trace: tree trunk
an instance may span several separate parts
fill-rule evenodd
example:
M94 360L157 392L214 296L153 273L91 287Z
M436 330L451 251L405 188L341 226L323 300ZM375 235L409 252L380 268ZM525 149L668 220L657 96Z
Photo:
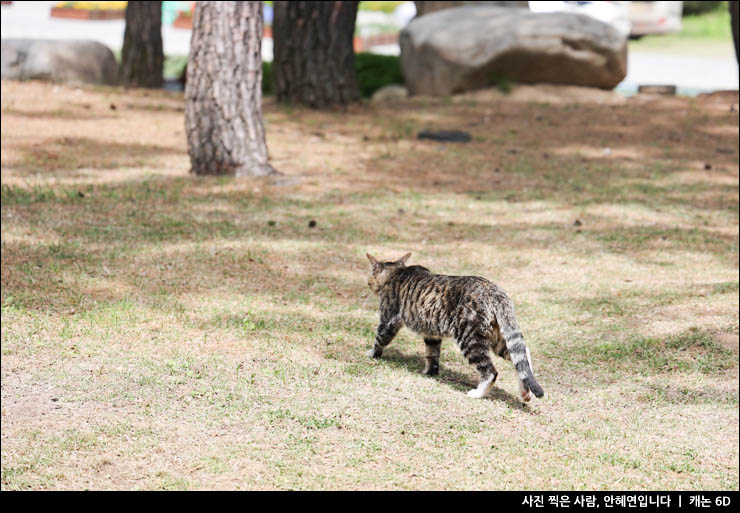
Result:
M739 26L740 18L739 14L740 2L731 0L728 3L731 19L731 28L735 47L736 57L739 65L740 63L740 51L739 47L740 41Z
M274 1L273 37L274 49L273 74L277 101L284 103L297 103L313 108L324 108L336 105L345 105L358 100L360 96L355 67L355 58L353 44L356 17L359 1Z
M234 2L198 1L195 8L185 94L185 123L193 174L202 175L260 176L277 173L269 164L261 111L262 97L261 81L262 77L261 42L263 28L262 1Z
M124 41L122 50L121 79L125 85L140 87L161 88L163 83L163 66L164 58L161 31L162 1L129 1L126 8Z

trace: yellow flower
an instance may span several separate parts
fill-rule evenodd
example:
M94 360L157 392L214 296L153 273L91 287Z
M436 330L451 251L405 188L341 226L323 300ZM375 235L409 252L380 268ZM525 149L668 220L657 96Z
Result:
M58 2L55 7L60 7L84 10L125 10L127 3L126 1L69 1L65 2Z

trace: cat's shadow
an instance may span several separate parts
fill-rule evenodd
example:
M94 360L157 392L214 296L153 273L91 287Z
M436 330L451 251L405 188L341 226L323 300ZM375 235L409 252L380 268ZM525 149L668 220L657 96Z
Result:
M411 355L405 354L397 350L387 350L383 353L382 360L388 364L398 368L402 368L410 372L421 374L424 360L417 355ZM469 377L464 374L454 370L447 368L440 364L440 374L433 376L426 376L431 379L450 385L451 387L464 392L477 387L477 382L473 382ZM510 408L522 411L526 413L534 413L528 404L521 402L518 397L511 394L498 386L494 387L485 399L499 401L506 403Z

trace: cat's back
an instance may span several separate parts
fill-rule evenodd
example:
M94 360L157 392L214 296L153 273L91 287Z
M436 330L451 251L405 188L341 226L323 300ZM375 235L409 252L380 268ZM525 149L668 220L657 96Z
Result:
M396 277L396 291L402 317L408 327L416 331L445 336L449 336L457 323L462 311L466 311L473 315L488 318L490 314L489 302L496 289L496 285L484 278L476 276L460 276L436 274L421 266L411 266L398 271Z
M496 288L495 284L485 278L477 276L462 276L438 274L434 274L424 267L416 265L407 267L398 271L396 278L399 283L399 291L402 295L409 296L409 299L418 299L424 296L433 295L443 297L456 305L460 300L483 293Z

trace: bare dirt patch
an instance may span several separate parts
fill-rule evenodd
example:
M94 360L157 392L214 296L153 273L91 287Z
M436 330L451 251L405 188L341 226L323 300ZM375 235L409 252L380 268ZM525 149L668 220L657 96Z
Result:
M717 342L724 347L737 353L740 340L738 334L724 333L719 333L714 336Z

